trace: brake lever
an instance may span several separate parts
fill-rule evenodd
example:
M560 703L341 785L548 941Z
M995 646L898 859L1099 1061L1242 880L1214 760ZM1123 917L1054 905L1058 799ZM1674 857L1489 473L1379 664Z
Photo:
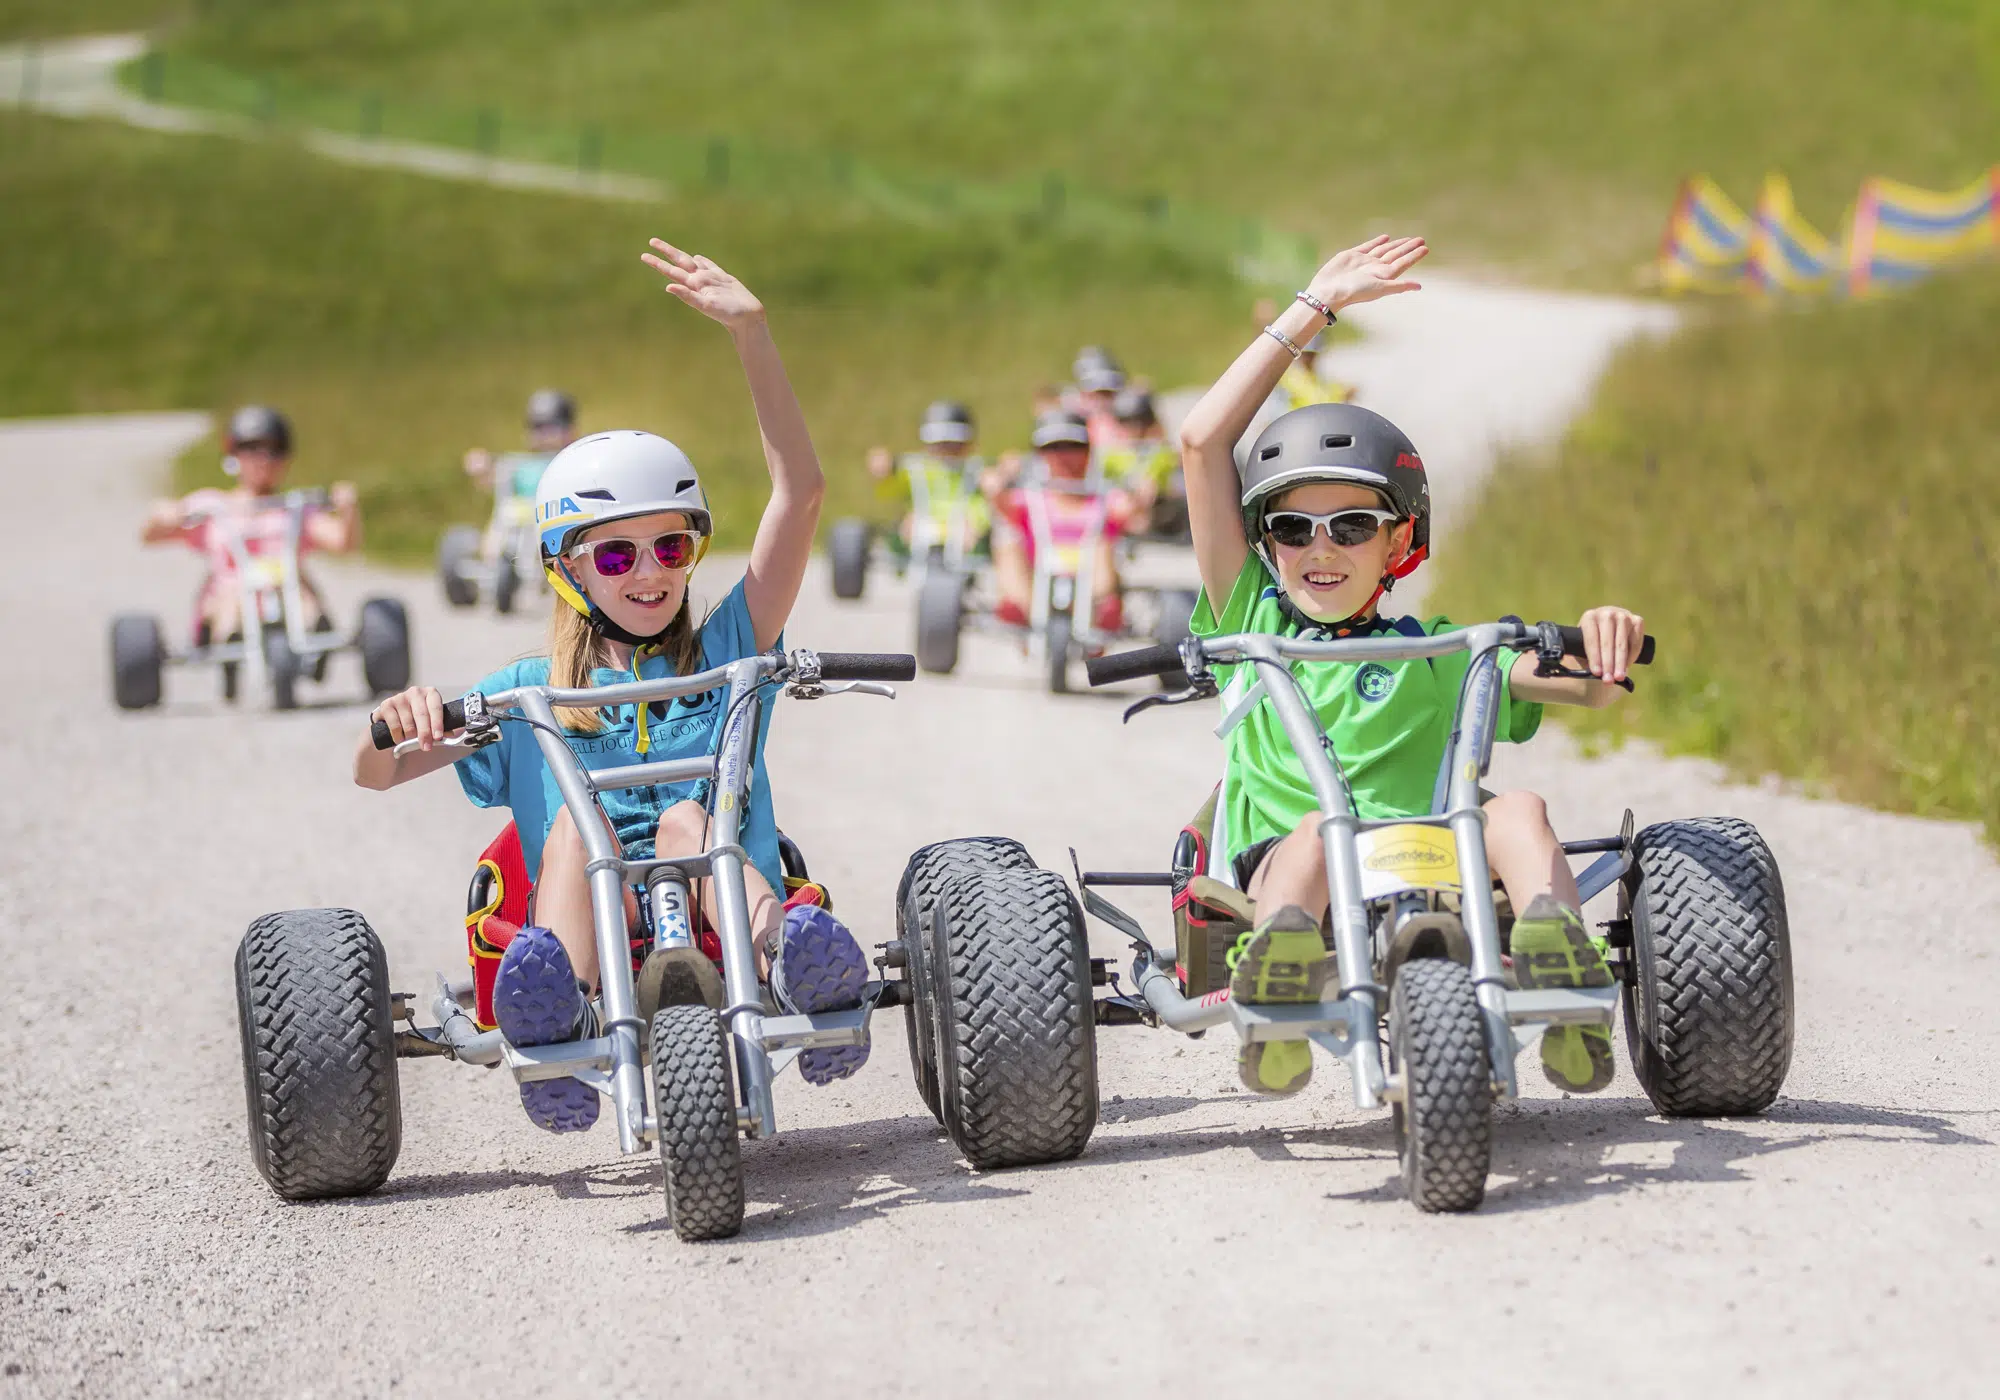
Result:
M1157 693L1145 697L1125 709L1121 723L1128 723L1136 715L1152 707L1178 705L1200 700L1214 699L1220 693L1213 680L1205 673L1198 677L1190 677L1191 683L1189 687L1181 691L1169 693Z
M787 695L793 698L808 700L849 693L867 694L891 699L897 698L897 691L891 686L880 682L862 681L837 682L833 683L794 681L787 686Z
M1537 641L1536 645L1537 667L1535 672L1536 678L1558 678L1588 680L1602 680L1587 670L1573 669L1565 665L1566 653L1557 625L1549 622L1537 623ZM1634 682L1628 677L1614 683L1630 693L1635 691Z

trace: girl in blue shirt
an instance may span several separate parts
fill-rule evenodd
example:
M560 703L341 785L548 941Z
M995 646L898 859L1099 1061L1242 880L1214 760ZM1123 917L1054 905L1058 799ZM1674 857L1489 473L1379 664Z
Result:
M593 434L566 447L551 463L537 492L544 564L555 595L549 654L514 663L478 682L483 693L534 683L569 688L704 670L778 646L806 568L824 490L823 476L801 411L755 295L714 263L655 239L642 260L665 278L665 290L729 329L751 391L773 486L742 581L698 624L688 599L688 578L708 547L713 524L695 469L680 448L649 433L626 431ZM415 737L420 748L399 758L362 739L354 765L358 784L383 790L453 763L472 802L512 809L528 869L537 872L530 919L505 950L494 987L494 1015L514 1045L555 1044L587 1032L599 973L583 844L526 726L502 725L502 741L472 752L434 747L445 735L440 692L420 685L387 700L375 712L398 741ZM850 932L822 908L782 908L782 876L760 731L742 843L750 859L745 878L760 969L787 1010L806 1012L856 1006L868 978L865 957ZM559 711L572 749L594 768L707 754L717 741L723 690L643 708ZM691 782L604 794L604 813L630 858L698 854L706 847L705 784ZM596 1121L599 1096L576 1079L521 1084L522 1103L535 1123L555 1131L580 1131ZM803 1077L820 1084L851 1075L867 1057L865 1047L809 1050L800 1059ZM702 881L703 911L716 922L712 882Z

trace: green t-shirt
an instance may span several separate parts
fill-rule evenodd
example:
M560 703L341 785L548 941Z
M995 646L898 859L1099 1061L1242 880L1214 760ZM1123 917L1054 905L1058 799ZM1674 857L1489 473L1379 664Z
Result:
M1307 702L1315 708L1350 783L1357 815L1372 820L1427 814L1452 730L1460 687L1473 657L1468 651L1428 660L1354 663L1294 662L1292 668ZM1288 834L1318 803L1272 706L1262 701L1226 736L1226 774L1220 807L1225 817L1221 853L1226 861L1259 840ZM1192 618L1191 631L1201 637L1258 632L1315 640L1332 638L1325 629L1298 626L1281 612L1279 588L1254 553L1247 560L1218 619L1204 593ZM1542 705L1512 698L1509 657L1503 656L1496 739L1520 743L1533 736L1542 720ZM1255 684L1257 667L1248 662L1216 667L1225 709ZM1421 623L1426 635L1455 629L1440 616ZM1382 623L1379 632L1394 632L1393 624Z

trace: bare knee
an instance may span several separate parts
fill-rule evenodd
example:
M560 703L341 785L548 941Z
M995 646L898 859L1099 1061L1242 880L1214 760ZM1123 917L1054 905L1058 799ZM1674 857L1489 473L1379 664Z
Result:
M586 861L583 843L567 809L558 812L544 842L542 861L544 871L553 867L581 868Z
M1538 794L1527 791L1513 791L1496 796L1487 802L1484 809L1488 817L1488 828L1491 838L1500 840L1550 831L1551 825L1545 800Z
M1325 819L1323 813L1316 809L1311 811L1301 818L1287 838L1288 842L1317 844L1320 839L1320 829Z
M656 850L662 857L697 854L704 849L707 834L708 814L700 803L684 800L669 807L662 812L657 829Z

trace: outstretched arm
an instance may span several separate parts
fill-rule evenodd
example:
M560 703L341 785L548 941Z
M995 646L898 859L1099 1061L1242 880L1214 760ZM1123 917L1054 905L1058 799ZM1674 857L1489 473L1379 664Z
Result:
M759 524L744 582L745 596L759 648L774 646L800 591L825 490L824 479L800 406L768 329L763 305L746 287L709 259L684 252L657 238L641 259L666 277L665 290L729 329L748 381L773 491Z
M1250 547L1241 522L1239 480L1232 449L1294 358L1274 337L1261 332L1198 402L1181 425L1180 441L1192 535L1203 585L1212 606L1220 610L1244 564ZM1403 275L1429 251L1421 237L1392 238L1384 234L1333 256L1315 275L1307 290L1334 310L1420 287ZM1296 299L1280 312L1273 325L1295 344L1303 346L1325 325L1321 315Z

